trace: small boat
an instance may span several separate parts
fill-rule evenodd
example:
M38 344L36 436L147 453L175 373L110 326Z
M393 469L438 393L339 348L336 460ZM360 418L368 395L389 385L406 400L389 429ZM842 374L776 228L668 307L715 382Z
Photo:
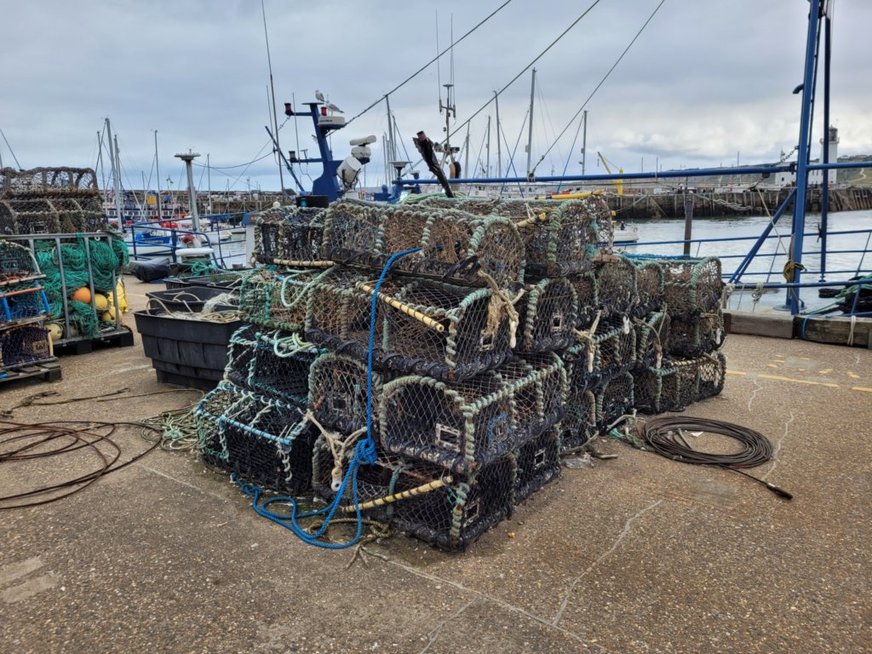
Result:
M613 241L616 244L631 243L639 241L638 228L634 226L629 227L622 223L614 230Z

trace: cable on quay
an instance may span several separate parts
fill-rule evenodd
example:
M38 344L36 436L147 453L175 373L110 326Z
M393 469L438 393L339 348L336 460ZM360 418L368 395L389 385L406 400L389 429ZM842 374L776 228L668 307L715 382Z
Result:
M154 442L145 450L122 462L123 448L112 438L121 427L133 427L138 429L157 430L153 427L137 422L62 421L34 423L30 424L0 419L0 464L41 460L81 451L90 452L97 460L96 466L90 471L70 479L54 483L48 483L32 489L0 496L0 510L32 507L47 504L70 496L88 487L102 477L122 469L139 460L158 447L159 441Z
M772 457L772 445L764 435L747 427L723 421L685 416L664 416L647 420L639 429L645 445L657 454L673 460L689 464L715 466L733 471L761 484L780 497L789 501L793 497L791 493L769 482L746 473L743 469L757 467L770 461ZM693 449L684 437L684 431L698 431L721 435L734 439L743 446L739 452L727 454L708 453Z

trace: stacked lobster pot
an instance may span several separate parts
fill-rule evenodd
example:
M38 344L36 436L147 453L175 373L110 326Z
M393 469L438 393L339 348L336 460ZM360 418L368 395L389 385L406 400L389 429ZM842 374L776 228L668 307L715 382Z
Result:
M640 312L638 318L638 359L633 374L635 381L635 407L646 414L683 410L693 402L719 394L723 388L726 370L725 358L720 350L726 335L722 311L724 285L722 281L720 261L714 258L636 256L630 259L637 270L637 280L647 276L652 280L648 286L652 300L647 307L647 316ZM657 295L654 279L659 275L659 302L653 300Z
M559 474L561 453L578 448L634 406L634 375L669 368L677 359L664 347L671 328L664 309L672 293L681 294L681 275L659 261L638 261L611 253L611 214L601 197L565 201L462 200L428 197L394 206L344 200L322 210L287 208L267 210L256 222L256 259L263 265L245 277L239 303L247 324L233 336L224 382L199 404L205 458L243 478L277 491L298 493L311 489L324 500L337 503L339 514L357 510L446 550L460 550L514 511L513 507Z

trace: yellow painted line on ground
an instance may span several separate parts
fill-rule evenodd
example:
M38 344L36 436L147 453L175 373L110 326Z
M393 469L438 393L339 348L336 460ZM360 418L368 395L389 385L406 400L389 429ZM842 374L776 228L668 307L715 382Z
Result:
M851 390L866 392L868 392L872 393L872 388L864 387L852 387Z
M832 388L840 388L839 384L786 377L782 376L759 373L752 375L760 379L766 379L810 385L817 385ZM742 371L728 370L725 372L729 375L747 376L750 373Z

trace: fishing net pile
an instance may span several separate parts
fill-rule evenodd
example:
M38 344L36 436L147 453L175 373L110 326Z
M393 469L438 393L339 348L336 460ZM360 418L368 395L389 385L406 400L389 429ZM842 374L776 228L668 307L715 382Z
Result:
M580 448L633 408L653 412L674 409L721 391L724 372L720 311L721 279L717 260L631 259L611 252L611 215L601 197L567 201L480 201L433 198L394 207L346 200L322 210L284 208L267 211L256 221L257 260L264 264L242 280L239 305L246 323L233 337L224 380L197 408L203 457L248 482L291 495L312 491L329 506L305 515L318 515L320 527L312 534L297 523L297 501L283 498L258 505L259 493L246 486L259 512L294 529L303 540L320 542L330 518L351 515L383 521L442 549L459 551L513 512L513 507L560 474L560 454ZM292 505L290 517L267 508L270 502Z
M52 167L27 170L0 169L0 235L33 235L31 242L39 267L45 276L43 284L49 305L49 314L60 326L62 341L80 337L93 338L119 327L118 317L126 308L119 274L129 261L127 247L122 239L106 234L96 238L91 235L105 228L102 203L95 172L87 168Z

